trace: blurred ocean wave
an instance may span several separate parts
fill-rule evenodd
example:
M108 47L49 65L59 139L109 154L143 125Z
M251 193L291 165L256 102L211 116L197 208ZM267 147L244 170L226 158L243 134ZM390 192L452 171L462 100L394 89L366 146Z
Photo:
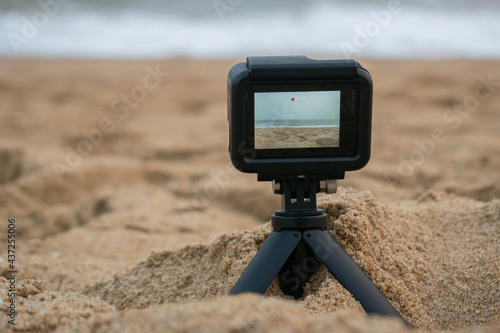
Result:
M145 58L184 56L203 58L227 58L261 54L305 54L330 57L439 58L469 57L474 58L500 58L500 3L486 0L402 1L393 0L357 1L285 1L241 0L163 1L153 0L139 1L123 0L119 1L7 0L0 2L0 56L38 57Z

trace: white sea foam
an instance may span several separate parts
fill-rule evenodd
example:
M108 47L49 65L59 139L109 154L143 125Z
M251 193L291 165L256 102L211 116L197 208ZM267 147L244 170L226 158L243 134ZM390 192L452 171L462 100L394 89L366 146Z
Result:
M283 6L274 5L267 7L243 1L222 14L222 19L211 1L204 1L202 7L190 11L178 1L160 3L152 0L126 6L111 1L104 7L97 2L91 2L85 6L72 4L61 5L57 13L48 17L46 23L37 27L37 32L28 37L22 33L28 22L36 26L33 16L44 10L36 2L15 7L12 3L0 12L0 31L3 36L0 45L0 56L95 57L129 58L187 56L203 58L236 57L261 54L306 54L318 56L352 57L435 58L467 57L500 58L500 11L498 7L484 5L485 1L474 7L467 1L461 1L468 6L416 6L408 1L401 1L397 10L383 20L374 14L389 10L386 1L366 2L335 2L313 1L307 6L282 1Z

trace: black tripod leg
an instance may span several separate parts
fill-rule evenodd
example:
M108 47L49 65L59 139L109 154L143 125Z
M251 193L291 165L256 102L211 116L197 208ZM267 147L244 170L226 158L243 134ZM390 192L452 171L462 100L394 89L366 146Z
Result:
M352 259L343 249L328 231L322 231L318 229L312 229L303 233L306 242L320 258L330 271L337 279L360 303L367 313L377 314L387 316L397 317L405 321L402 317Z
M283 230L280 232L273 231L266 240L235 285L232 289L229 294L236 294L244 292L251 292L264 294L267 289L281 268L301 239L301 232L290 230Z

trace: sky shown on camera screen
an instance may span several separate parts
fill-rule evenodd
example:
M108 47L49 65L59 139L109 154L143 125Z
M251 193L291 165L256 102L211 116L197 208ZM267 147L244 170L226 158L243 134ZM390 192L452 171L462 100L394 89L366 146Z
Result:
M303 91L301 92L265 92L255 93L255 128L276 127L339 127L340 105L340 91Z

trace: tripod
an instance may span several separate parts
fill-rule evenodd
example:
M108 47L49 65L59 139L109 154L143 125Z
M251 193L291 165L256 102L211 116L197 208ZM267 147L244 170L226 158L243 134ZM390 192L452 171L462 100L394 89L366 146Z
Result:
M321 183L316 180L301 178L293 178L276 181L275 193L280 193L282 197L282 209L275 212L272 216L272 224L273 230L230 292L230 294L236 294L244 292L265 293L274 278L278 275L280 288L285 294L292 295L296 299L302 297L305 284L317 269L321 260L337 279L354 297L362 306L367 313L396 317L404 321L400 315L359 267L349 256L327 230L327 215L320 209L316 209L316 195L318 187Z

